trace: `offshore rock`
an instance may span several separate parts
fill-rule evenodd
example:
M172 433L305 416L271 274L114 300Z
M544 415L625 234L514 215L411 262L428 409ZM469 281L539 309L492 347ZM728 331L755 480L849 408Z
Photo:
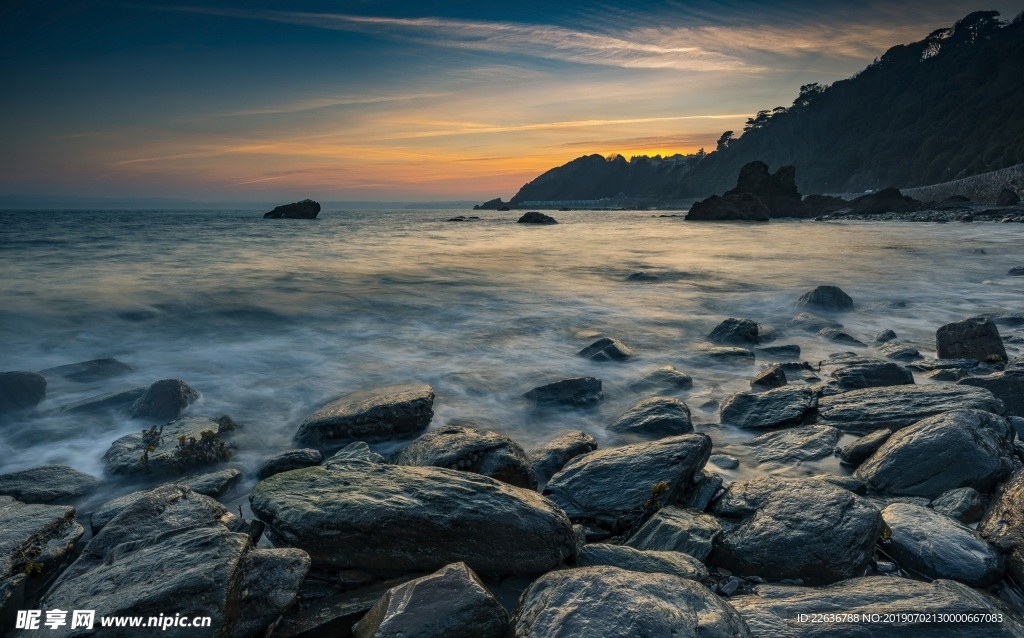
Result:
M615 420L609 427L612 432L627 433L648 436L669 436L693 432L690 410L684 402L674 398L652 397L638 402Z
M620 361L628 359L635 356L635 352L627 346L617 339L605 337L599 339L589 346L581 350L577 355L595 361Z
M708 341L718 344L746 346L758 343L759 327L757 323L749 319L728 318L715 327L708 337Z
M836 286L825 285L816 287L804 293L797 301L797 306L837 312L853 310L854 305L851 297L840 288ZM836 328L842 326L823 326Z
M378 442L413 436L426 430L433 416L432 406L435 396L432 387L423 383L383 387L357 392L331 402L316 411L301 423L296 434L296 441L307 446L338 446L357 441Z
M174 419L180 416L184 410L201 395L181 379L165 379L154 383L149 386L141 397L134 402L129 409L129 413L133 418Z
M564 433L556 437L537 448L531 449L528 454L539 483L545 483L572 459L596 450L598 446L597 442L592 436L581 431Z
M724 197L713 195L692 205L685 218L689 221L743 221L766 222L770 220L770 210L755 196L748 193L729 195Z
M442 467L454 470L462 470L487 476L518 487L535 490L537 486L537 477L532 465L524 450L514 441L508 437L492 432L469 427L449 425L426 433L393 455L391 461L397 465Z
M310 199L306 199L298 202L278 206L271 211L264 214L264 219L279 219L283 218L296 219L315 219L322 208L319 203Z
M922 386L908 385L861 389L823 397L818 400L818 413L817 422L834 426L845 432L856 433L867 433L881 428L900 429L927 417L963 408L984 410L996 414L1005 414L1005 406L987 390L971 387L935 384Z
M526 224L532 224L551 225L559 223L552 217L536 211L532 211L524 214L517 220L517 223Z

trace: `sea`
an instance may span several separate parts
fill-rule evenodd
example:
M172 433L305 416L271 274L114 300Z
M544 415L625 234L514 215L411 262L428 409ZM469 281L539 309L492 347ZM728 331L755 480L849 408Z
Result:
M0 473L59 462L102 476L105 452L114 439L153 425L118 413L68 416L54 409L97 394L180 377L202 394L187 413L208 416L230 415L239 425L232 462L250 478L263 459L291 447L298 424L323 403L357 390L402 383L429 383L436 391L432 427L459 422L499 432L530 448L568 430L585 430L606 447L633 441L606 429L616 417L646 395L631 391L630 383L657 366L671 365L693 377L693 388L676 394L690 406L696 429L712 436L716 451L739 458L738 469L716 469L727 481L762 474L844 473L835 458L789 466L757 464L743 443L756 434L718 425L718 405L732 393L750 389L749 380L770 358L746 365L714 363L694 350L717 324L728 317L751 318L774 329L778 344L799 344L804 360L814 363L844 350L873 354L873 349L846 347L789 327L800 294L819 284L837 285L853 297L857 309L837 317L846 332L869 344L875 333L888 328L928 356L934 356L934 330L946 323L981 314L1011 314L1024 312L1024 277L1007 277L1007 269L1023 263L1024 225L973 223L871 223L774 220L765 224L686 222L674 211L559 211L553 226L518 225L516 212L384 209L323 211L317 220L264 220L261 211L92 210L0 211L0 369L32 371L109 356L135 367L127 376L87 384L53 379L39 409L0 426ZM538 410L521 395L537 385L577 375L602 378L605 400L593 410ZM602 335L618 338L638 354L626 362L591 362L576 354ZM629 281L637 271L658 275L655 281ZM479 220L448 222L455 215L479 215ZM1011 337L1008 350L1020 355L1020 344ZM385 454L400 444L374 446Z

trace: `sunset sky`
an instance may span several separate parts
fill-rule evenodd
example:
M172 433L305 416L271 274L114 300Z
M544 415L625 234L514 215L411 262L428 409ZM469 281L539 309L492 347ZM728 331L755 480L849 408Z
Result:
M774 2L561 2L526 0L499 3L383 0L185 2L142 1L8 0L0 5L0 61L5 87L0 105L0 195L69 195L119 197L178 197L199 200L371 200L506 199L540 172L584 154L666 154L711 149L723 130L741 131L745 119L760 109L791 104L801 84L847 78L895 44L917 40L977 9L997 9L1007 20L1024 8L1012 2L965 3L942 0L852 3L839 0Z

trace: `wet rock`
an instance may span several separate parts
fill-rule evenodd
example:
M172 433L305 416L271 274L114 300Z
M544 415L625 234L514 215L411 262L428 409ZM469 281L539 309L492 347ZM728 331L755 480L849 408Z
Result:
M885 552L904 568L915 571L931 578L949 578L976 587L984 587L992 584L1002 577L1003 561L988 543L977 535L974 530L942 514L925 507L908 503L893 503L882 510L883 520L892 532L885 546Z
M141 397L134 402L129 409L130 416L134 418L174 419L180 416L187 407L200 397L199 393L193 389L180 379L165 379L154 383L149 386Z
M845 476L829 474L824 474L813 477L841 488L845 489L862 496L867 494L867 484L859 478L852 476Z
M817 332L818 335L832 342L846 345L861 346L866 347L866 344L845 332L834 328L823 328Z
M571 460L576 457L596 450L598 446L597 441L591 436L581 431L576 431L560 435L540 446L529 451L528 455L540 483L545 483Z
M812 416L817 405L817 398L812 390L805 388L780 388L761 393L739 392L732 395L723 402L721 410L721 423L747 429L756 429L782 427L800 424Z
M136 370L131 366L112 358L104 358L58 366L39 371L39 374L47 378L61 378L80 383L90 383L115 378L132 372Z
M658 281L662 278L657 274L642 271L630 274L627 278L627 281Z
M534 224L551 225L559 223L552 217L536 211L532 211L524 214L518 219L517 223L526 224Z
M714 498L722 489L724 482L722 478L716 474L705 474L703 478L697 480L694 487L684 499L677 503L686 508L701 512L705 511Z
M690 410L684 402L674 398L658 397L652 397L638 402L614 421L609 427L610 431L648 436L668 436L689 433L693 431L691 420Z
M176 483L188 487L196 493L216 498L221 497L240 481L242 474L237 468L229 468L216 472L208 473L177 480Z
M318 465L322 463L324 459L323 455L320 451L310 448L304 448L285 451L263 462L258 469L256 474L258 481L278 473Z
M573 459L549 481L544 493L574 521L591 522L614 527L623 524L627 527L643 512L645 502L653 498L652 491L662 483L666 484L657 497L662 503L669 503L684 496L691 487L691 477L706 464L711 450L711 439L703 434L687 434L653 441L600 450Z
M1017 471L999 490L982 518L978 528L978 533L1004 555L1008 574L1017 582L1024 582L1024 471Z
M647 551L637 550L630 547L600 543L584 546L576 557L576 564L582 567L604 565L641 573L658 573L667 574L703 583L708 582L708 570L700 561L686 554L676 551Z
M709 459L709 463L711 463L722 469L728 470L738 468L740 464L736 458L732 456L724 454L712 454Z
M882 354L887 358L902 361L910 361L923 358L918 350L912 346L896 341L892 341L882 345L879 349Z
M843 446L840 450L840 457L846 464L857 467L869 458L888 440L892 433L892 430L885 428L880 428Z
M930 583L889 576L872 576L851 579L825 587L815 588L775 585L758 585L754 595L731 598L730 602L741 615L754 635L802 638L889 638L900 634L954 638L1010 638L1022 635L1024 624L994 597L957 582L948 580L937 580ZM961 621L929 626L917 623L900 624L863 622L865 616L872 618L877 614L880 618L893 614L951 614L954 622L959 614ZM1003 622L985 623L974 622L968 614L1002 614ZM838 614L834 622L810 623L802 619L801 613L810 618L823 614ZM848 615L852 612L860 615L855 618Z
M988 390L1004 403L1006 410L1006 415L1024 417L1024 370L1009 369L1005 371L985 376L974 376L961 379L957 384L983 388Z
M935 511L966 524L970 524L979 521L985 510L985 504L984 497L976 490L969 487L952 489L944 492L933 500L930 505Z
M315 219L322 208L319 203L310 199L305 199L298 202L277 206L271 211L264 214L264 219L280 219L284 218L293 219Z
M469 427L450 425L427 432L393 455L391 461L397 465L416 466L432 466L471 472L490 477L518 487L535 490L537 486L537 477L532 465L524 450L510 438L493 432Z
M757 348L756 352L766 357L771 357L783 359L794 359L799 357L801 353L800 346L795 344L787 344L789 345L768 346Z
M305 419L300 425L296 434L296 441L307 446L335 446L357 441L376 442L414 436L426 430L433 416L432 406L435 396L432 388L424 383L383 387L356 392L327 404Z
M287 548L255 549L247 553L243 561L237 587L241 591L240 612L231 634L236 638L262 635L268 627L277 623L296 603L298 590L308 571L310 563L308 555L301 550Z
M896 432L866 461L857 468L855 475L865 480L876 490L895 495L933 498L948 490L963 487L972 487L985 494L1009 475L1013 466L1012 430L1005 418L980 410L955 410L927 418Z
M866 500L849 491L820 480L783 478L771 476L733 483L711 509L723 522L723 532L716 540L709 561L742 576L759 576L774 580L798 578L812 584L825 584L863 574L873 555L875 540L881 530L882 522L880 512Z
M746 638L750 635L739 616L728 604L699 583L667 574L655 573L645 574L609 566L594 566L548 573L533 583L523 594L512 621L514 638L549 638L557 636L580 638L648 638L654 636L698 636L710 638Z
M967 375L966 371L960 368L948 368L930 371L924 375L931 380L949 382L955 382L966 377Z
M755 390L762 389L769 389L781 387L787 385L787 379L784 369L780 366L771 366L763 370L754 377L750 382L751 388Z
M619 340L612 338L605 337L599 339L589 346L580 351L577 355L595 361L621 361L636 356L634 352Z
M460 560L481 573L538 573L553 568L574 550L573 528L563 512L542 496L483 476L432 467L412 467L355 461L326 467L311 467L278 474L256 484L249 498L252 509L267 526L268 536L278 545L301 547L311 555L314 565L388 573L435 570Z
M755 359L754 353L747 349L738 347L720 346L704 343L695 345L694 350L698 355L718 362L744 364L753 364Z
M1024 276L1024 266L1019 266L1010 269L1007 274L1010 276Z
M1004 187L1000 191L995 202L997 206L1012 206L1017 204L1021 201L1019 195L1014 191L1009 188Z
M807 331L816 333L820 330L826 328L840 329L844 325L836 321L807 312L801 312L792 319L789 324L792 327Z
M507 612L475 574L463 563L453 563L432 574L412 580L388 590L383 596L355 626L353 632L354 638L399 638L409 636L424 638L504 638L509 622Z
M752 345L758 343L759 327L757 323L749 319L728 318L719 324L708 336L708 342L727 345Z
M25 470L0 475L0 495L10 496L24 503L48 503L73 500L91 493L101 484L101 480L67 465L45 465Z
M896 333L890 329L885 329L876 334L872 341L872 345L878 346L898 339Z
M147 387L135 387L133 388L126 388L98 395L60 406L57 410L58 412L75 414L127 408L140 399L146 392Z
M679 371L669 364L650 371L631 384L630 387L633 391L640 392L649 390L672 391L690 389L693 384L692 378L684 372Z
M138 433L123 436L113 442L104 457L107 472L111 474L180 474L185 471L221 462L230 457L231 449L222 437L235 427L229 419L212 419L204 417L184 417Z
M940 385L904 385L878 388L869 388L821 397L818 401L818 422L836 427L845 432L860 433L870 432L883 427L894 429L902 428L925 418L960 408L985 410L997 414L1005 413L1004 405L987 390L962 386Z
M634 534L626 540L625 545L643 551L660 551L677 552L691 556L701 561L705 561L712 550L713 542L722 532L721 524L714 516L673 506L667 506L659 510Z
M975 317L942 326L936 331L936 351L940 359L970 358L980 362L998 363L1007 361L1007 355L995 323L986 317Z
M311 575L306 580L300 592L299 604L283 616L272 634L273 638L351 638L353 626L373 607L388 590L414 579L416 575L408 575L371 583L354 589L341 591L336 587L324 584Z
M840 436L839 430L828 426L811 425L763 434L744 444L752 448L752 456L762 463L772 463L795 464L827 457L832 455Z
M30 408L34 407L44 400L46 393L47 381L42 375L31 372L24 372L12 371L10 372L0 372L0 413Z
M349 464L354 462L385 463L387 462L383 456L371 450L365 442L360 441L351 443L328 458L324 461L323 466L329 468L339 465Z
M757 197L748 193L725 196L724 197L713 195L692 205L685 218L689 221L745 221L768 222L770 217L770 211Z
M836 286L818 286L803 294L797 301L797 306L806 307L835 312L852 310L854 306L852 298L840 288Z
M869 361L841 367L831 372L830 377L834 379L841 390L846 391L867 388L915 384L912 372L896 363L880 361Z
M537 387L524 394L526 398L532 400L539 407L557 405L565 405L577 407L589 407L595 405L604 398L601 379L591 377L581 377L579 378L569 378Z

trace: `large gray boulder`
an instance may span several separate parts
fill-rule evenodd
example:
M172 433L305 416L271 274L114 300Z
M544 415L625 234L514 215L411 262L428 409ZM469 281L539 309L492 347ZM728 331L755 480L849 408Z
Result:
M10 496L24 503L48 503L62 501L68 501L85 496L94 491L102 483L99 479L67 465L46 465L24 470L0 475L0 495Z
M545 483L571 460L576 457L596 450L598 446L596 439L587 433L580 431L575 431L562 434L529 451L528 455L536 474L539 483Z
M797 578L811 584L825 584L863 574L872 558L876 539L882 528L880 512L865 499L847 490L817 479L801 479L767 476L732 484L712 506L713 513L723 520L723 531L716 541L708 563L726 568L741 576L758 576L773 580Z
M644 510L646 503L656 496L662 503L671 503L683 496L691 488L694 475L707 461L711 451L711 439L705 434L687 434L653 441L600 450L573 459L547 483L544 493L575 522L594 522L610 527L629 526Z
M484 475L518 487L535 490L537 486L537 477L532 465L524 450L514 441L508 437L492 432L464 426L449 425L427 432L394 454L390 460L397 465L442 467L455 470L462 470Z
M1017 471L1000 489L978 526L978 532L1005 556L1007 571L1016 582L1024 582L1024 471Z
M106 471L111 474L139 474L162 475L180 474L186 471L222 462L230 456L232 450L222 436L234 429L234 423L228 418L213 419L202 417L184 417L160 426L121 437L113 442L105 455Z
M0 372L0 414L11 411L26 409L34 407L44 400L46 393L47 381L42 375L32 372L10 371L8 372Z
M315 219L321 210L321 205L317 202L310 199L305 199L298 202L277 206L271 211L264 214L264 219Z
M524 592L512 621L514 638L552 638L558 636L578 638L648 638L656 636L698 636L702 638L744 638L750 635L744 623L730 605L699 583L667 574L634 572L608 566L594 566L548 573L536 581Z
M603 565L616 567L630 571L646 573L661 573L706 583L709 575L707 569L700 560L679 551L648 551L638 550L631 547L604 543L595 543L584 546L575 556L576 564L582 567Z
M927 418L896 432L866 461L859 466L855 474L875 489L889 494L933 498L948 490L963 487L972 487L985 494L1009 475L1013 467L1013 431L1006 419L982 410L956 410Z
M668 506L660 509L632 536L624 543L630 547L645 551L662 551L677 552L689 555L701 561L705 560L711 552L714 542L722 531L722 525L714 516L678 507Z
M836 286L825 285L816 287L804 293L797 301L797 306L818 310L837 311L847 311L852 310L854 306L852 298L840 288Z
M758 393L741 391L729 396L721 405L721 423L747 429L758 429L790 426L804 423L813 415L819 401L813 390L806 388L796 388L784 387Z
M687 405L679 399L664 397L651 397L638 402L617 418L608 428L614 432L651 436L669 436L689 433L693 431L690 411Z
M882 428L899 429L928 417L963 408L984 410L996 414L1005 414L1005 407L991 392L978 388L940 384L919 386L908 385L861 389L823 397L818 400L818 414L816 422L833 426L850 433L866 433Z
M536 387L525 393L524 397L533 402L538 407L555 406L559 405L577 407L590 407L595 405L604 398L601 379L591 377L579 377L577 378L569 378Z
M940 359L970 358L980 362L997 363L1007 361L1006 351L995 323L987 317L974 317L942 326L936 331L936 351Z
M810 425L763 434L745 443L752 448L752 456L762 463L796 464L805 461L811 461L831 456L834 452L840 436L839 430L830 426Z
M453 563L430 575L415 579L388 590L360 621L354 627L353 635L357 638L404 638L412 636L419 638L504 638L509 623L508 614L477 576L463 563Z
M144 419L174 419L180 416L187 407L199 398L200 394L181 379L164 379L151 384L141 396L129 407L129 413L133 418Z
M954 580L976 587L985 587L994 583L1003 576L1003 561L1000 555L972 529L930 508L910 503L893 503L882 510L882 518L892 533L884 545L884 551L904 568L918 572L930 578L945 578Z
M433 416L432 408L435 395L431 386L423 384L418 384L383 387L357 392L331 402L320 408L301 423L295 437L298 443L310 446L341 446L355 441L378 442L413 436L426 430Z
M855 364L842 366L832 371L830 375L840 390L845 391L867 388L915 384L911 370L895 363L876 360L862 361Z
M158 494L176 494L185 489L197 494L216 498L222 495L232 485L240 479L241 473L234 468L187 478L179 478L146 490L131 492L105 502L95 508L90 515L91 532L95 535L120 513L140 501L155 498L150 492Z
M985 511L986 502L985 497L973 488L967 487L948 490L931 501L930 505L935 511L961 522L969 524L978 522Z
M1024 626L1018 616L996 598L955 581L937 580L929 583L897 577L873 576L846 580L826 587L816 588L760 584L753 595L735 597L729 600L746 622L754 635L793 638L890 638L894 636L916 636L931 638L1018 638L1024 634ZM950 614L950 622L927 624L919 622L920 615ZM969 614L1000 615L1001 622L980 622ZM826 618L833 622L808 622L816 618Z
M1007 416L1024 417L1024 370L1012 369L985 376L967 377L960 380L957 384L983 388L988 390L1005 404Z
M460 560L479 573L535 573L552 569L575 549L572 525L561 510L541 495L475 474L433 467L410 467L360 461L351 461L279 473L256 484L250 496L251 509L267 526L268 536L278 545L299 547L309 552L315 565L337 568L352 568L378 572L433 571Z

